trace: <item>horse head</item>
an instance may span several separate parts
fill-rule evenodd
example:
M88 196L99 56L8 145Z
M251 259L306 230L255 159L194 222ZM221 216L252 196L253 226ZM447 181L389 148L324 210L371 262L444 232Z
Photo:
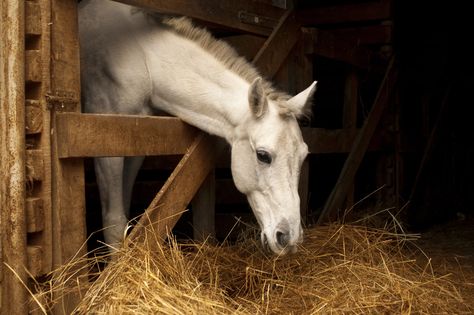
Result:
M294 97L284 100L268 97L261 79L257 78L250 86L248 94L249 114L237 129L232 144L232 161L231 166L234 182L238 190L246 195L261 229L261 240L264 247L276 254L281 255L291 252L295 252L298 244L302 242L303 236L300 213L300 199L298 193L298 186L301 167L308 153L308 146L304 143L297 119L303 115L315 90L316 82Z

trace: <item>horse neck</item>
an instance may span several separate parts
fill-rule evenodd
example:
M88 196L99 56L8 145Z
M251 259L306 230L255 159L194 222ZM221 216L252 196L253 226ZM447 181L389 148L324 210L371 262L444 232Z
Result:
M207 52L192 42L172 33L163 34L154 47L154 53L148 54L148 62L153 84L152 104L157 107L179 117L184 121L207 132L225 138L230 143L236 127L244 121L249 113L248 96L249 83L235 73L231 71Z

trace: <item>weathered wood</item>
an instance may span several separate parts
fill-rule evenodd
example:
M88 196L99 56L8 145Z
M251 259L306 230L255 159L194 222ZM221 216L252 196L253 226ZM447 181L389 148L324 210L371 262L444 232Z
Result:
M40 182L28 182L28 198L41 200L43 215L42 221L43 227L40 233L36 233L28 236L28 245L40 245L42 250L42 275L51 272L53 268L53 245L51 193L51 130L50 125L51 113L48 109L45 96L50 92L50 83L51 43L50 39L51 25L51 8L49 0L43 0L41 1L26 1L27 7L27 17L25 23L26 29L36 29L31 35L27 32L25 46L27 50L31 50L39 52L40 56L39 69L41 77L35 82L27 84L26 91L27 98L26 103L26 131L28 135L34 134L36 137L29 137L28 142L32 148L42 151L43 175ZM42 220L39 216L37 220Z
M29 1L25 1L25 18L26 22L25 27L25 34L28 35L39 35L42 33L41 18L41 11L40 4L37 2Z
M28 253L27 262L27 266L29 274L34 277L40 276L42 271L42 257L43 255L41 246L28 246L27 249L27 255Z
M389 63L384 77L382 81L370 112L356 138L351 151L347 158L336 184L327 200L323 210L319 218L317 223L321 224L330 218L332 214L339 210L346 197L348 189L352 182L368 147L371 139L375 131L381 116L385 109L392 93L397 77L398 72L394 64L394 56Z
M367 68L369 64L371 53L367 48L361 46L356 43L339 38L329 30L323 30L312 28L305 28L304 31L312 36L312 44L306 48L306 52L345 62L354 66L361 68Z
M58 138L58 154L59 158L114 156L138 156L183 154L193 141L199 130L174 117L159 117L124 115L94 114L66 113L57 113L56 118L56 131Z
M26 119L25 124L25 130L26 134L37 134L43 132L43 113L40 102L37 100L26 100L25 119Z
M363 21L382 20L390 19L392 14L391 7L391 0L377 0L373 1L369 1L362 3L315 7L311 8L306 8L297 12L298 20L304 25L317 25L341 23L359 22Z
M45 224L43 201L41 198L27 198L25 207L27 232L30 233L34 233L43 231Z
M271 34L253 59L253 63L261 73L270 78L274 76L293 48L300 36L301 31L301 27L296 21L293 10L288 10L281 18Z
M42 78L41 65L41 55L39 50L28 50L26 51L25 52L25 80L28 82L40 82Z
M51 190L52 194L53 248L53 260L55 267L64 264L76 255L86 254L84 245L86 238L84 177L82 159L68 159L60 160L57 151L58 141L54 117L58 111L68 110L80 112L80 100L79 51L77 13L77 0L50 0L51 23L50 28L51 32L50 85L49 103L53 117L52 126L52 175ZM69 314L79 301L79 295L69 294L61 297L59 302L53 313ZM71 279L73 283L77 280Z
M164 185L140 219L138 223L131 232L128 238L129 243L148 241L148 245L153 249L157 242L161 242L171 230L196 193L214 165L216 157L216 152L221 151L216 146L216 142L214 138L202 133L200 133L190 147Z
M196 1L182 0L166 1L168 0L116 0L116 1L152 10L157 12L175 15L187 16L192 18L238 30L261 35L269 35L280 17L282 16L284 10L267 4L249 0L237 1L203 0Z
M43 152L40 150L26 150L26 176L27 180L32 181L42 181L44 177L44 169Z
M0 243L0 307L2 314L27 314L27 292L22 282L26 284L27 278L25 269L26 263L25 184L25 49L24 34L25 14L24 1L0 1L0 8L0 126Z

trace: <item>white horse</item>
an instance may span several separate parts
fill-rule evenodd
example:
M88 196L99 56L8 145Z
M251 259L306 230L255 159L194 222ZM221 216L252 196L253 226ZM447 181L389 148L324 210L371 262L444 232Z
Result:
M241 57L227 44L214 38L206 30L193 26L187 18L157 18L126 5L106 0L85 0L80 3L79 20L81 59L82 98L84 110L91 113L112 113L152 115L159 110L167 112L208 133L225 138L232 148L231 168L236 188L246 195L260 226L262 244L277 255L295 251L303 236L300 220L300 200L298 194L298 184L301 165L308 152L297 121L305 112L314 91L316 82L294 97L277 91L267 82L261 78L256 69ZM95 167L101 198L103 225L109 228L104 230L106 244L117 244L122 240L129 210L132 187L143 158L108 157L95 159Z

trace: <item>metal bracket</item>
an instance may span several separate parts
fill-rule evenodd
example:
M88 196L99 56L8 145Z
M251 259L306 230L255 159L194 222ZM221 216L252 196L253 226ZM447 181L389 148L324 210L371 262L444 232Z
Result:
M239 21L243 23L248 24L257 25L266 28L273 29L278 22L278 20L248 12L244 11L239 11L238 14Z

